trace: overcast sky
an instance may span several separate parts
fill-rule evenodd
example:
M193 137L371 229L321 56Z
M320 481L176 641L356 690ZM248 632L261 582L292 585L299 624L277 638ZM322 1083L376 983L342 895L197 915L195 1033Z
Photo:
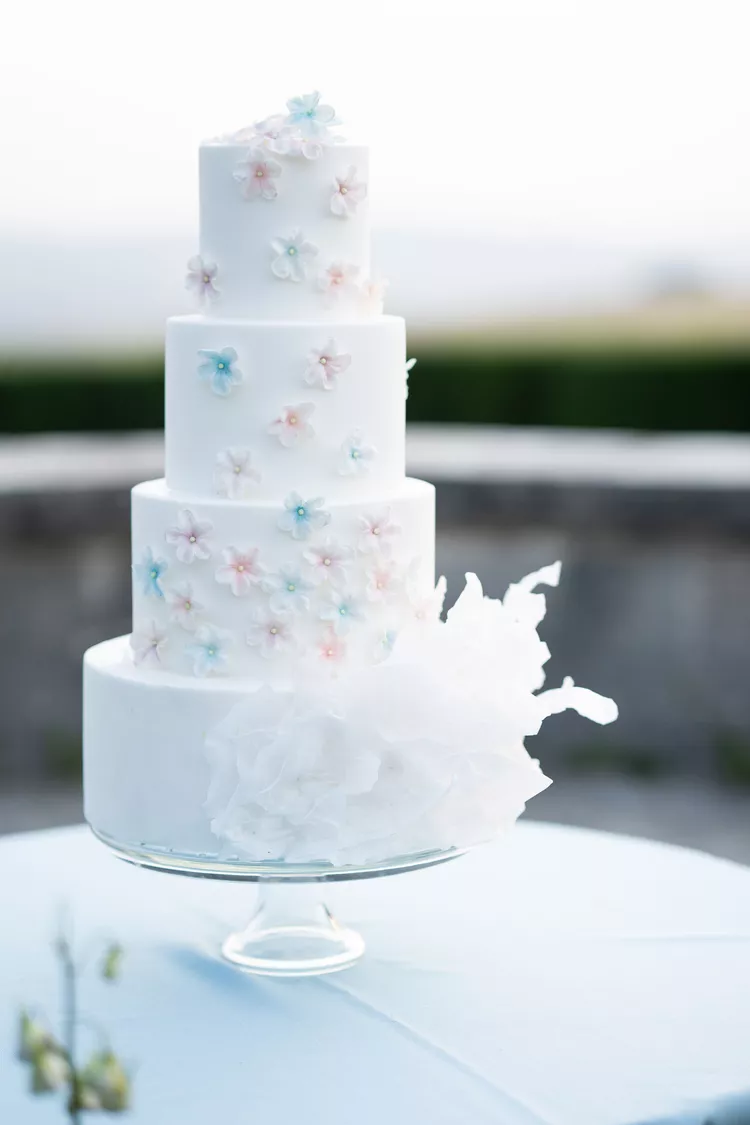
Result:
M373 205L378 222L470 229L519 238L557 238L691 251L720 242L750 241L750 164L749 95L750 5L747 0L455 0L451 3L342 0L205 0L201 3L28 0L5 13L0 74L1 140L0 230L74 238L137 231L190 232L196 215L196 147L201 138L240 126L282 107L287 97L319 87L344 119L351 139L367 139L374 149Z

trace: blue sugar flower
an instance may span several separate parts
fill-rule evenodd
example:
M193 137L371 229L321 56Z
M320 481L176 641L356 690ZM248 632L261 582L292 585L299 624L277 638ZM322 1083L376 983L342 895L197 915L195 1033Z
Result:
M198 374L201 379L208 381L214 393L224 397L229 394L233 386L241 384L244 377L242 373L235 365L237 354L234 348L229 347L216 351L200 348L198 354L205 358L198 368Z
M164 593L160 583L160 579L169 566L166 560L155 558L151 547L145 549L140 563L134 564L133 569L136 578L141 584L143 595L164 598Z
M321 508L324 502L322 498L317 498L305 501L298 493L292 492L285 500L285 509L279 518L278 527L282 530L289 533L296 540L307 539L313 531L321 529L330 522L330 513Z
M228 634L210 626L202 626L195 633L194 642L186 647L186 654L193 664L193 671L196 676L205 677L224 670L228 661Z

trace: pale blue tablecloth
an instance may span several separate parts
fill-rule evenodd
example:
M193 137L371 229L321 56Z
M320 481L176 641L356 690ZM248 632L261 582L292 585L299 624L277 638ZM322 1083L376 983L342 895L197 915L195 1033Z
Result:
M107 1026L116 1048L135 1068L135 1125L573 1125L642 1125L646 1122L727 1125L750 1122L750 869L683 850L592 832L523 823L509 839L434 870L324 889L324 895L342 919L361 927L369 943L366 959L350 970L324 978L280 981L247 977L219 961L215 949L228 927L248 920L255 889L144 872L119 863L83 829L30 834L0 841L0 1123L22 1125L62 1121L59 1102L28 1097L25 1070L13 1060L15 1008L36 1000L53 1015L56 1009L56 966L49 947L58 903L71 903L81 943L116 937L128 947L123 979L112 987L92 976L84 990L85 1009Z

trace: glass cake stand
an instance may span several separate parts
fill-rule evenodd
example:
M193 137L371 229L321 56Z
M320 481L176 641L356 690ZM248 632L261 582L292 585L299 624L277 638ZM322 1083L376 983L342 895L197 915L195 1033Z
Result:
M320 884L397 875L442 864L464 854L466 849L437 850L395 857L373 864L335 867L324 863L292 864L280 862L265 862L254 864L125 846L92 828L95 836L110 848L118 858L134 865L170 874L259 884L259 893L254 913L245 929L226 936L221 948L222 956L236 967L257 975L287 977L320 975L346 969L364 954L365 942L358 932L341 924L321 899Z

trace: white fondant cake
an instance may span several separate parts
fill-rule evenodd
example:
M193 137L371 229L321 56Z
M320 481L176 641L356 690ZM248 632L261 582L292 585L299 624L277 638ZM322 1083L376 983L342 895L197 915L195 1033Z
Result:
M290 102L289 114L200 146L200 253L188 263L187 282L203 311L169 320L166 335L166 478L137 486L132 497L133 635L98 645L85 655L84 742L86 817L97 831L127 847L218 854L221 848L204 805L209 791L205 736L235 703L262 685L292 686L303 671L371 664L387 656L401 627L438 611L434 602L434 493L431 485L406 479L404 469L406 362L404 321L382 313L382 286L369 277L368 148L337 143L330 130L332 114L314 97Z
M444 581L434 588L434 492L431 485L404 477L406 366L404 321L382 314L382 285L369 278L368 149L337 142L333 110L314 94L287 102L288 112L200 147L200 252L188 262L187 284L203 307L199 315L171 318L166 333L166 478L136 486L132 495L133 634L91 648L84 660L85 813L92 827L107 840L144 859L157 853L218 863L371 863L480 842L513 823L528 799L550 784L523 745L547 715L570 707L603 724L616 716L615 704L565 680L562 687L541 693L549 650L536 633L546 605L536 586L558 584L557 563L510 587L503 601L485 598L475 575L443 623Z

